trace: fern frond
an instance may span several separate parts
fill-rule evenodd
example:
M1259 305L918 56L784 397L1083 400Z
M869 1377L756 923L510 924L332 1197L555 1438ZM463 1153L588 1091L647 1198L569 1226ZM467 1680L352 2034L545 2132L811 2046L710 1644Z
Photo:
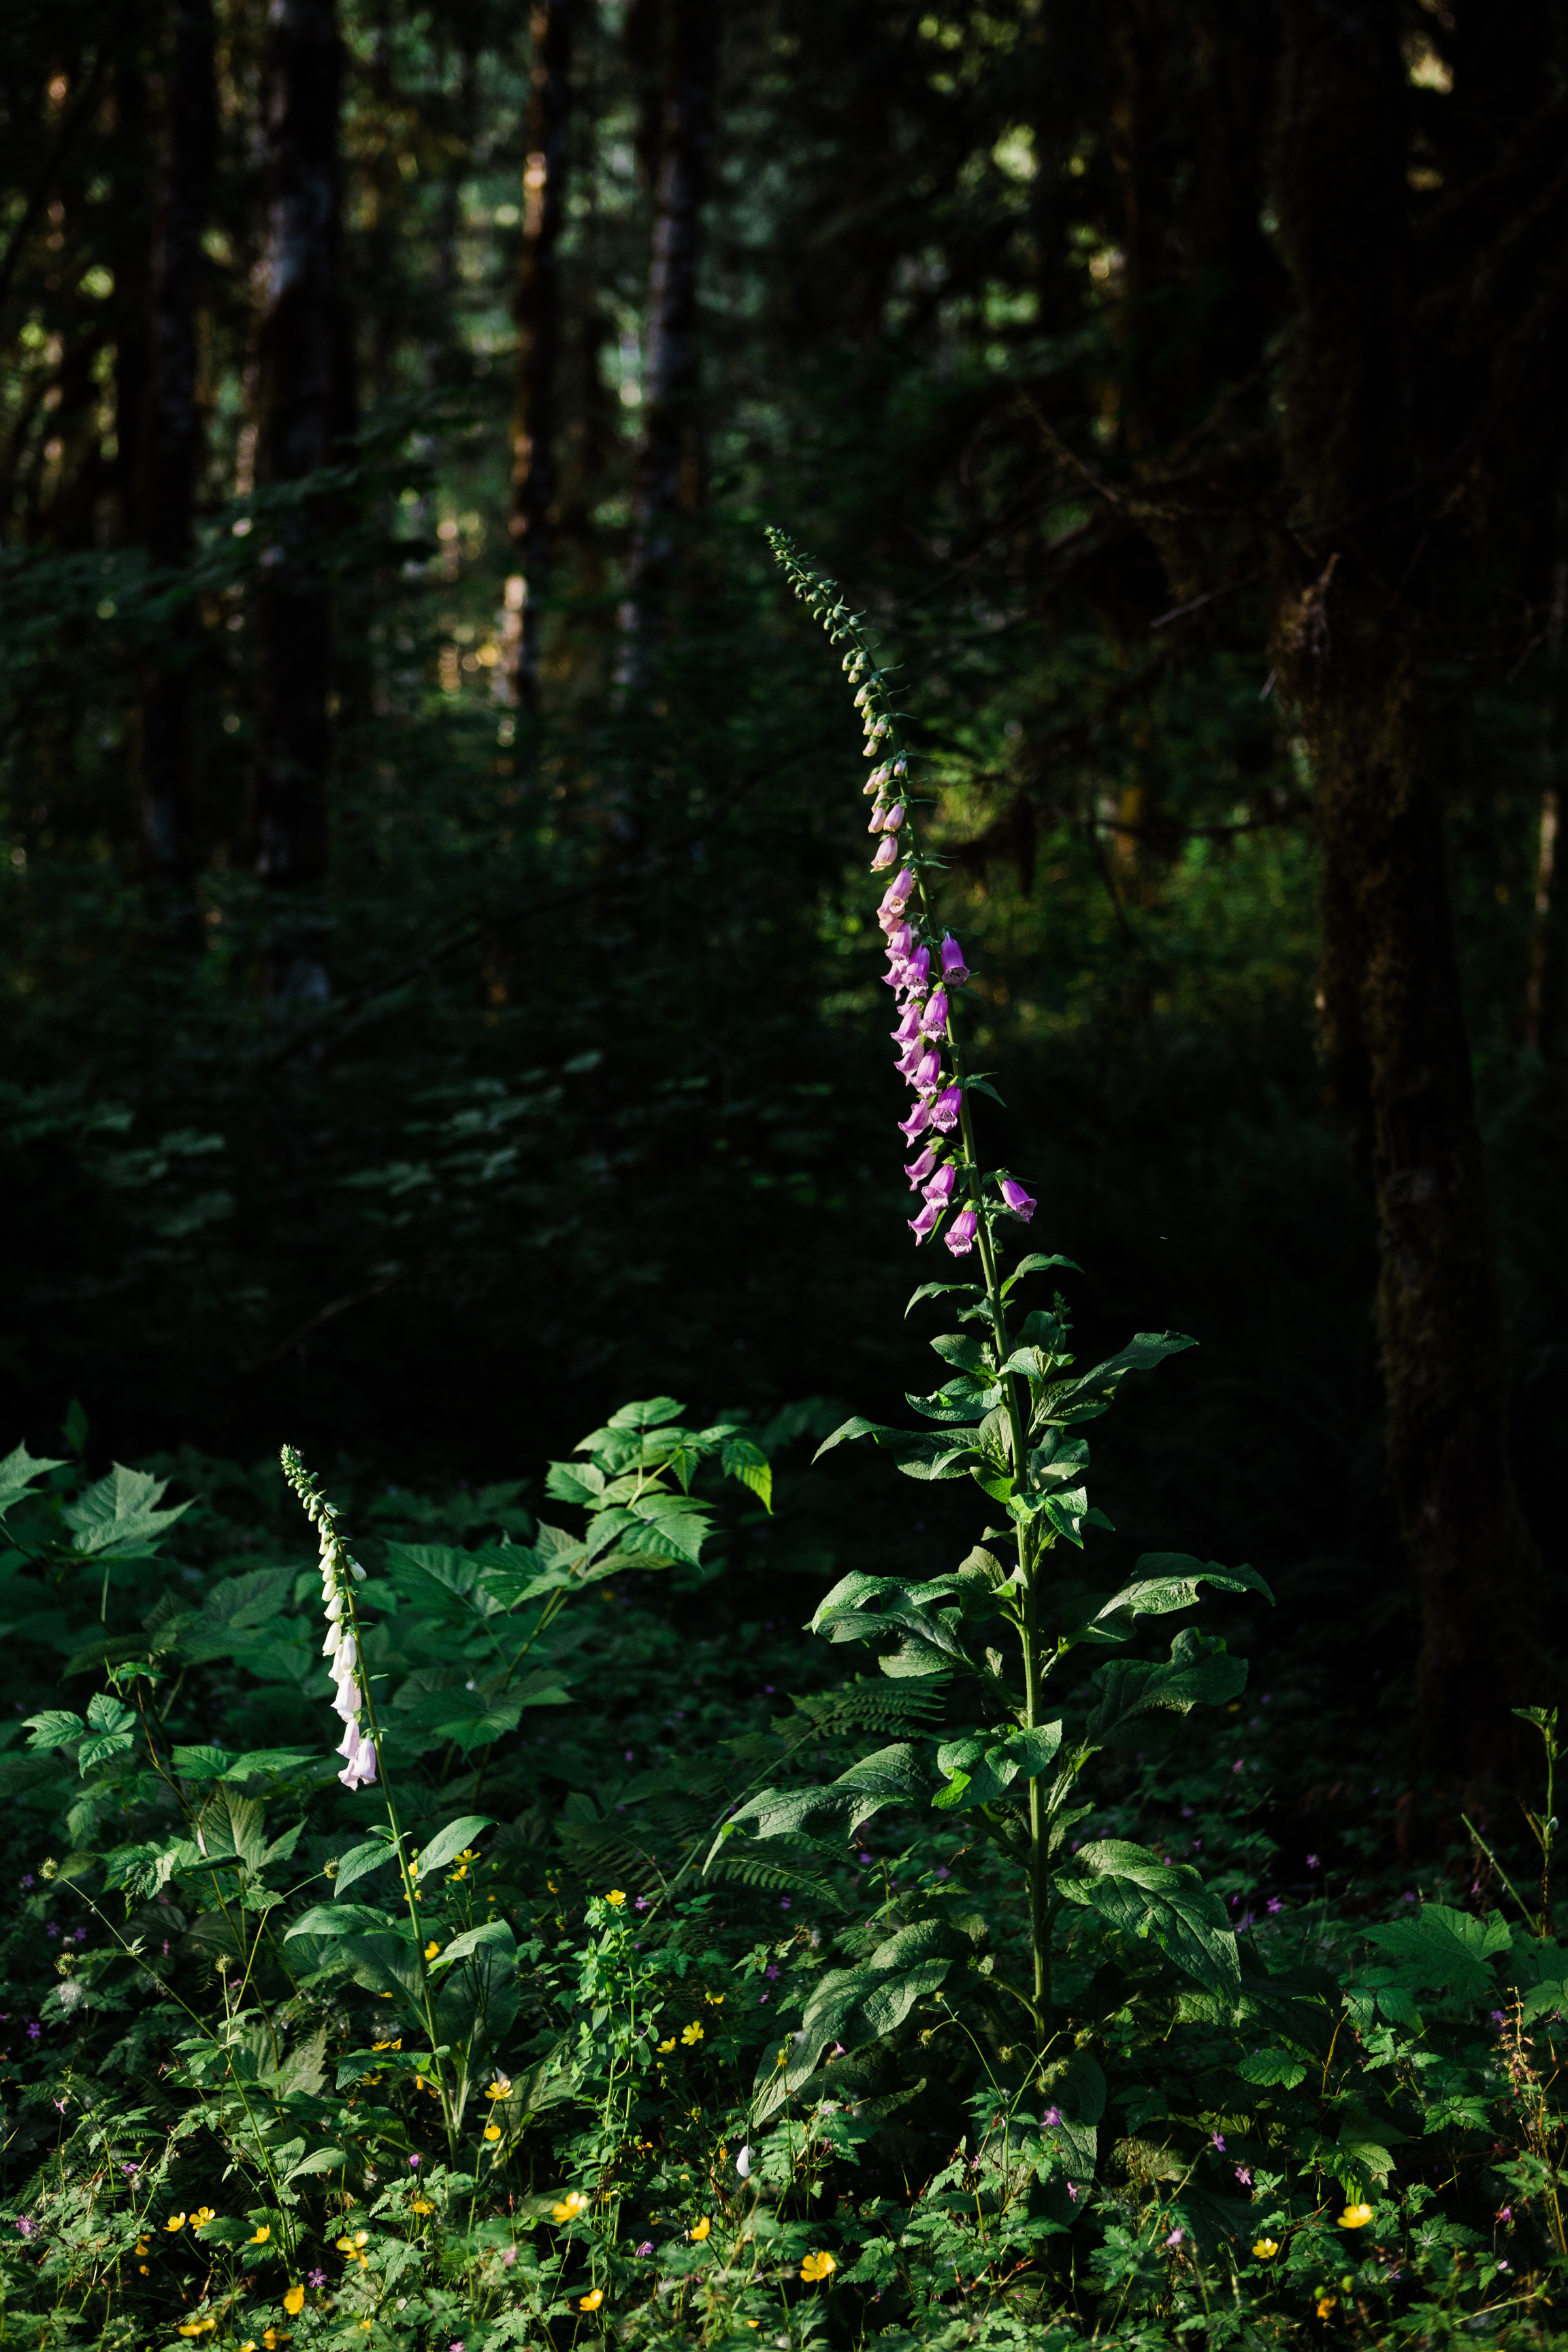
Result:
M818 1899L841 1911L849 1908L846 1901L826 1879L799 1871L781 1867L766 1860L722 1856L715 1861L706 1875L757 1892L796 1895Z

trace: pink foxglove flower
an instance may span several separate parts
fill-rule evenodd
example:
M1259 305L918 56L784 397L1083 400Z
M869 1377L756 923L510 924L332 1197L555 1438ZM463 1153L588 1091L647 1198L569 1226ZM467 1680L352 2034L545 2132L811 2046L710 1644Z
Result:
M921 1055L910 1083L922 1092L933 1090L940 1083L942 1057L937 1048L933 1045L927 1047Z
M900 919L914 891L915 878L912 868L905 867L889 886L882 904L890 910L895 910Z
M937 1163L939 1154L936 1147L929 1146L915 1160L905 1164L904 1171L910 1181L911 1190L918 1190L931 1175Z
M922 1244L935 1229L943 1213L942 1204L928 1199L916 1218L907 1221L918 1244Z
M911 1002L908 1006L898 1027L891 1034L895 1041L901 1045L910 1044L920 1035L922 1024L920 1005Z
M900 801L886 813L883 822L885 831L889 835L897 833L903 824L906 813L905 805Z
M885 835L879 845L871 864L872 871L882 870L896 861L899 847L896 837Z
M928 982L930 968L930 951L923 945L913 950L905 961L900 985L912 993L923 995Z
M376 1759L374 1740L367 1732L360 1736L353 1749L349 1753L344 1769L337 1775L341 1782L352 1791L363 1785L373 1783L376 1778Z
M1037 1202L1016 1181L1009 1178L1002 1180L1000 1189L1006 1206L1013 1213L1026 1223L1031 1217Z
M949 1012L949 1003L944 989L939 986L928 1001L921 1024L925 1035L934 1038L942 1036L945 1032Z
M950 1202L957 1183L958 1171L954 1163L949 1162L940 1168L924 1190L924 1197L928 1203L934 1203L944 1209Z
M922 1097L916 1104L906 1120L899 1122L900 1130L904 1136L907 1142L912 1145L917 1136L928 1126L931 1118L931 1099Z
M921 1080L917 1075L926 1055L926 1050L919 1038L910 1042L895 1066L899 1075L910 1085L927 1090L934 1084L934 1078L929 1081Z
M973 1208L964 1208L955 1218L945 1237L947 1245L955 1256L968 1254L973 1244L978 1223L976 1213Z
M888 810L885 803L879 801L874 805L867 829L868 833L875 834L883 830L888 817Z
M955 1084L943 1090L931 1108L931 1123L939 1132L949 1133L958 1125L962 1102L962 1089Z
M944 981L961 986L967 981L969 975L959 943L949 933L944 935L941 950L942 977Z
M887 951L889 957L898 961L905 960L911 951L914 943L911 927L906 920L897 924L887 937Z

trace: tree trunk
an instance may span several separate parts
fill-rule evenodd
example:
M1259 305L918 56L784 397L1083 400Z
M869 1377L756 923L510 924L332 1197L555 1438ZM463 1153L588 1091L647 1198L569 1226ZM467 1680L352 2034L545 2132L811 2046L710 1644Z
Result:
M503 698L531 708L537 703L540 599L549 560L548 535L557 498L556 382L560 358L560 297L557 256L567 172L573 0L537 0L531 19L532 59L524 176L523 226L515 307L518 334L516 388L511 433L511 492L509 530L520 563L515 585L508 582L506 635L499 685Z
M114 217L112 243L114 354L113 370L116 447L111 483L118 530L122 544L132 544L144 539L146 520L142 457L145 444L151 355L149 331L149 259L152 244L152 136L145 59L139 37L145 26L145 13L139 12L122 41L114 68Z
M1379 1226L1378 1321L1386 1398L1386 1465L1420 1617L1416 1689L1420 1761L1446 1778L1511 1780L1524 1758L1509 1709L1540 1696L1540 1566L1513 1491L1506 1450L1507 1355L1443 850L1435 727L1419 664L1423 635L1407 585L1424 545L1411 435L1402 65L1397 10L1390 4L1351 12L1321 0L1289 0L1276 204L1299 306L1286 375L1284 432L1302 555L1292 594L1282 597L1276 636L1282 679L1301 705L1314 768L1321 863L1322 992L1329 1060L1352 1122L1363 1126Z
M211 191L216 138L213 0L177 0L166 95L153 270L152 356L143 481L148 550L154 567L174 572L188 565L200 429L196 405L196 315L201 270L201 239ZM188 605L173 629L169 647L142 673L140 741L144 837L151 881L160 898L184 898L192 874L190 693L196 634Z
M338 136L342 54L334 0L271 0L269 58L267 288L259 345L258 478L266 488L299 483L328 466L341 425L344 385L339 273ZM280 509L267 520L257 616L258 664L258 873L279 892L321 882L327 866L327 792L332 664L331 599L321 543L331 521L329 500L319 495ZM294 926L275 922L268 963L269 985L284 993L321 993L326 986L319 943Z
M631 540L621 610L616 685L635 691L646 680L667 601L674 549L674 519L679 509L699 503L696 399L699 391L698 271L717 42L716 0L665 0L660 58L660 103L654 189L654 218L642 380L643 427L636 473Z

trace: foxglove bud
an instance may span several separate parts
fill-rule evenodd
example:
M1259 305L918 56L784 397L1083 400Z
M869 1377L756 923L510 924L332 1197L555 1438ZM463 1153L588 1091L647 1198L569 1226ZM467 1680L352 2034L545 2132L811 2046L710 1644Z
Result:
M949 1133L958 1125L962 1100L962 1088L955 1084L944 1090L936 1099L931 1109L931 1123L940 1133Z
M903 778L908 772L908 760L906 754L900 753L892 764L892 772L895 777Z
M955 1256L967 1255L973 1245L978 1222L975 1211L972 1208L964 1208L954 1220L945 1237L947 1245Z
M1010 1211L1026 1223L1031 1217L1037 1202L1016 1181L1009 1178L1002 1180L1000 1187L1004 1201Z
M871 863L871 871L883 870L895 862L899 853L899 845L895 836L886 835L879 842Z
M883 830L889 826L889 811L886 803L879 799L873 808L868 826L868 833L875 834Z

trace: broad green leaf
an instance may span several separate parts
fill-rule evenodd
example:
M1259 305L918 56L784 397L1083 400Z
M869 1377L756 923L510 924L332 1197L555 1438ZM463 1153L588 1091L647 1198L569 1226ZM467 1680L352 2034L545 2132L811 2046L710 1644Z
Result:
M437 1831L418 1855L416 1867L420 1875L424 1876L441 1868L462 1852L483 1829L494 1825L494 1816L466 1815L455 1819Z
M34 1750L54 1750L86 1735L87 1726L79 1716L66 1710L45 1710L39 1714L24 1719L23 1727L32 1732L27 1746Z
M971 1374L984 1377L988 1381L994 1379L990 1349L970 1335L944 1333L928 1342L939 1358Z
M1413 1916L1366 1930L1368 1940L1395 1959L1400 1979L1409 1988L1437 1987L1468 2000L1479 2000L1492 1993L1494 1979L1489 1962L1512 1948L1513 1938L1506 1921L1497 1913L1482 1920L1441 1904L1424 1904Z
M682 1496L657 1492L644 1495L627 1506L635 1520L644 1522L646 1527L621 1529L622 1548L634 1552L642 1548L672 1551L692 1564L698 1563L703 1541L711 1526L711 1513Z
M83 1740L79 1755L79 1774L82 1777L113 1756L130 1750L135 1744L137 1717L132 1709L112 1694L100 1693L88 1704L89 1736Z
M1272 1603L1274 1596L1263 1578L1248 1565L1231 1568L1174 1553L1148 1553L1141 1556L1134 1565L1134 1580L1105 1602L1098 1612L1097 1622L1126 1611L1129 1615L1170 1613L1197 1601L1199 1586L1206 1582L1225 1591L1256 1591Z
M1261 2049L1249 2053L1239 2062L1237 2071L1245 2081L1257 2086L1293 2088L1305 2077L1308 2064L1292 2052L1281 2047Z
M1031 1729L1017 1728L997 1742L975 1736L945 1744L938 1749L937 1767L947 1778L947 1785L932 1798L933 1808L945 1811L964 1810L1000 1801L1016 1781L1028 1782L1049 1765L1061 1745L1062 1727L1059 1719Z
M880 1425L860 1416L853 1416L835 1429L819 1445L813 1456L814 1464L842 1443L854 1441L865 1435L880 1433Z
M886 2037L902 2024L916 2002L942 1984L953 1963L955 1941L945 1921L926 1919L901 1929L877 1948L868 1960L853 1969L827 1972L809 1999L799 2035L780 2044L766 2044L758 2067L752 2106L752 2122L763 2121L810 2079L826 2050L838 2042L849 2053Z
M580 1465L568 1462L556 1462L550 1465L545 1482L546 1491L552 1499L590 1508L597 1505L604 1492L605 1479L604 1472L594 1464Z
M173 1761L175 1772L182 1778L193 1780L216 1780L223 1778L232 1760L227 1752L218 1748L205 1745L180 1745L173 1749Z
M752 1439L738 1435L726 1441L721 1448L721 1462L725 1473L736 1478L760 1499L771 1517L772 1510L773 1473L770 1461Z
M1205 1989L1233 2000L1240 1991L1239 1957L1219 1898L1205 1887L1197 1871L1187 1864L1165 1864L1147 1850L1122 1840L1095 1841L1080 1848L1071 1871L1059 1874L1055 1885L1064 1899L1093 1910L1113 1928L1142 1940L1152 1937L1175 1965Z
M276 1622L290 1591L294 1572L285 1567L255 1570L224 1580L206 1595L199 1616L181 1622L172 1646L182 1655L201 1663L249 1651L256 1637L276 1630Z
M284 1941L301 1935L332 1937L394 1929L395 1923L384 1912L364 1905L330 1903L311 1906L286 1930Z
M745 1801L722 1827L708 1856L710 1863L730 1834L745 1822L754 1822L759 1838L796 1832L815 1814L840 1815L847 1822L844 1835L852 1838L862 1824L889 1804L921 1806L930 1791L930 1773L914 1747L899 1742L858 1761L831 1783L787 1790L767 1790Z
M1239 1695L1247 1681L1247 1661L1227 1655L1223 1641L1184 1627L1173 1640L1168 1662L1117 1658L1098 1669L1089 1680L1099 1700L1086 1727L1088 1737L1095 1745L1123 1744L1138 1737L1138 1720L1154 1711L1167 1710L1185 1714L1197 1703L1224 1703Z
M928 1297L957 1293L977 1300L983 1294L977 1286L968 1284L931 1281L921 1285L912 1294L904 1311L905 1318L916 1305Z
M346 2152L339 2147L328 2147L313 2151L290 2168L283 2178L289 2184L303 2178L338 2169L347 2162Z
M658 1428L678 1420L687 1408L682 1402L668 1396L627 1403L612 1415L608 1425L612 1430L639 1432Z
M156 1507L170 1481L115 1463L109 1474L65 1507L61 1515L75 1535L74 1549L93 1556L108 1551L120 1558L153 1551L163 1532L191 1507L189 1501L164 1510Z
M1075 1262L1063 1255L1034 1253L1025 1256L1004 1281L1003 1289L1005 1296L1010 1293L1015 1285L1031 1273L1047 1271L1058 1266L1079 1274L1083 1271Z
M1197 1344L1185 1335L1168 1333L1138 1333L1127 1346L1087 1374L1052 1385L1036 1408L1034 1421L1038 1424L1079 1423L1100 1415L1113 1402L1119 1383L1129 1372L1151 1370L1169 1356Z
M340 1899L347 1887L374 1870L396 1862L396 1849L385 1840L372 1840L353 1848L339 1858L334 1877L334 1900Z
M487 1946L498 1946L515 1950L515 1937L509 1923L501 1919L490 1919L458 1935L427 1964L432 1974L445 1969L458 1962L470 1958L475 1952Z
M64 1464L54 1458L31 1456L25 1444L20 1444L0 1464L0 1518L32 1489L34 1482Z

